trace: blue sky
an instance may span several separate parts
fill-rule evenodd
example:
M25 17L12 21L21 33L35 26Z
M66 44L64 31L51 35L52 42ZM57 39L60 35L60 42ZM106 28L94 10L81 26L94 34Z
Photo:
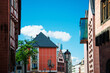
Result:
M73 59L74 57L73 61L73 65L77 60L81 60L84 56L84 49L82 44L80 44L79 28L79 24L80 18L85 16L85 10L89 9L88 8L88 1L90 0L22 0L21 21L21 29L27 26L31 26L30 27L34 25L35 26L39 26L43 27L41 29L47 32L51 31L54 32L56 31L68 33L71 37L66 41L62 41L61 39L53 38L55 37L50 37L50 38L53 42L57 44L58 43L62 43L63 47L63 49L69 49L70 53L71 52ZM21 35L19 35L19 40L26 39L30 36L21 33ZM29 31L27 30L23 29L26 31Z

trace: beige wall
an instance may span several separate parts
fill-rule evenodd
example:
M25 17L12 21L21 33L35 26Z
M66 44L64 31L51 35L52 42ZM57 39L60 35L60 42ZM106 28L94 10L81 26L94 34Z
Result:
M101 25L101 21L100 17L101 19L101 14L100 7L101 3L100 5L101 0L95 0L95 35L97 35L101 33L101 31L105 30L107 27L110 27L110 18L108 21Z
M105 31L109 26L110 28L110 19L104 23L102 25L101 22L101 13L100 8L101 4L101 0L95 0L95 36L99 35L102 31ZM105 72L106 70L106 63L109 58L110 60L110 54L109 56L110 52L110 42L106 42L106 43L100 46L100 48L98 47L96 48L99 48L99 52L96 54L100 55L100 63L99 61L100 69L100 73L107 73ZM95 48L95 50L96 50L96 49Z
M84 70L84 68L85 70L84 65L82 65L80 66L81 72L81 73L85 73Z

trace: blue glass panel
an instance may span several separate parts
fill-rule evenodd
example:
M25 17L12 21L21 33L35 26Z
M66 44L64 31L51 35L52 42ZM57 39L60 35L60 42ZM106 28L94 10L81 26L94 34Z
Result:
M88 20L85 18L81 18L80 21L80 41L85 40L89 39L88 38Z

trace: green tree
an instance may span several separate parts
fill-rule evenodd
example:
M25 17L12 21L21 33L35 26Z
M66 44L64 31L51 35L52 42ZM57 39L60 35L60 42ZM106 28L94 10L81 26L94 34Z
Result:
M36 43L34 41L22 40L24 41L20 40L18 42L18 48L16 52L16 60L17 62L22 61L24 65L24 73L28 72L27 71L26 64L28 64L28 60L30 56L31 56L33 60L35 59L35 55L38 53L37 49L32 46L32 43Z

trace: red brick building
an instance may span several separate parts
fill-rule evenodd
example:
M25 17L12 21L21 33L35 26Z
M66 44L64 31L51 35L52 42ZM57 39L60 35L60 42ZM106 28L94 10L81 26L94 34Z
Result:
M35 43L32 45L38 50L38 54L36 55L37 59L37 62L35 63L34 64L31 58L28 65L28 72L34 72L32 71L36 72L45 73L43 72L47 73L51 71L51 73L56 73L57 71L57 46L48 38L50 37L46 37L41 31L41 33L37 35L34 39ZM49 69L49 64L50 62L50 66L54 66L52 67L50 67ZM37 69L32 69L35 68Z
M21 16L21 0L0 0L0 73L7 73L12 71L13 69L14 71L15 63L15 51L17 47L18 41L18 35L20 34L20 30Z

